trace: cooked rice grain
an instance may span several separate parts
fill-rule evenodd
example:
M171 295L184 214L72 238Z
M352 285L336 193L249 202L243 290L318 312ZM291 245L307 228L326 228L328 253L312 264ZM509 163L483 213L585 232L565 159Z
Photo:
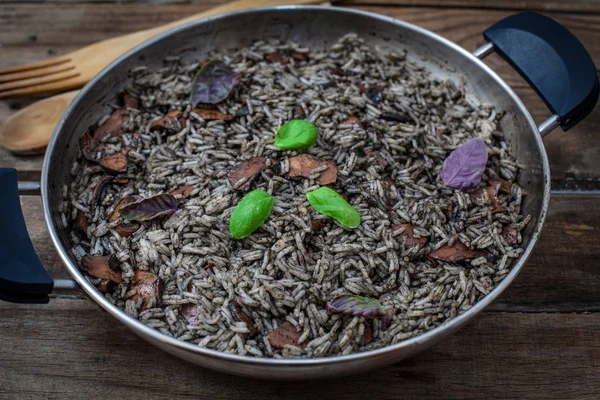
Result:
M77 209L85 212L91 224L86 237L72 234L74 256L79 260L84 254L119 254L124 281L105 297L130 315L168 335L211 349L250 356L283 358L335 356L379 348L419 335L470 309L505 277L511 263L523 250L509 245L499 235L505 225L516 226L520 232L531 218L521 216L522 189L513 183L511 194L498 194L504 213L492 213L488 196L480 199L444 186L437 178L447 153L474 136L484 138L492 155L483 181L499 176L514 183L520 166L508 153L493 105L467 103L464 91L451 82L436 79L423 66L407 61L405 54L384 54L350 33L329 48L310 50L296 44L264 40L248 48L212 54L230 65L242 77L237 91L217 107L221 112L237 116L233 121L206 121L193 111L188 99L197 64L185 64L176 57L168 57L163 68L152 70L142 66L131 71L133 82L129 91L140 99L140 111L128 109L122 137L108 137L104 143L116 152L129 146L128 184L109 184L94 215L91 194L104 171L81 159L73 165L74 180L65 191L61 212L65 227L75 218ZM315 168L308 179L288 179L289 160L295 151L280 151L271 144L281 123L304 116L318 127L321 137L307 153L337 162L338 175L335 187L361 213L362 225L351 230L309 209L304 193L319 187L317 181L323 168ZM267 191L277 198L270 218L263 227L244 240L232 240L228 233L229 216L244 194L228 181L228 172L241 161L254 156L277 160L255 178L250 187ZM132 194L143 198L174 190L183 185L193 185L192 197L180 203L179 211L165 220L147 223L130 238L121 238L107 221L119 199ZM328 314L326 302L347 292L378 298L391 312L383 319ZM150 270L159 276L164 290L161 302L144 311L141 299L133 302L130 281L136 270ZM430 251L459 242L471 248L483 249L486 255L459 264L433 263L425 257ZM274 347L265 336L287 320L300 331L299 346ZM182 110L185 123L181 131L169 135L149 125L171 110ZM291 60L286 64L264 62L267 53L292 50L307 55L307 61ZM403 231L393 227L412 223L415 237L428 238L423 248L404 246ZM247 323L235 319L227 309L235 300L259 333L251 337ZM184 307L195 307L196 319L184 319ZM362 124L344 124L351 115L359 118ZM403 123L386 116L405 115Z

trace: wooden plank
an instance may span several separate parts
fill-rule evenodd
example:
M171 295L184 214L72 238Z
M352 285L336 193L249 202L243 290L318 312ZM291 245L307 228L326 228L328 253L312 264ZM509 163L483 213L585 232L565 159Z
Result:
M43 156L21 156L15 155L0 146L0 168L16 168L18 172L18 178L21 180L26 180L39 181L41 174L40 172L43 164Z
M129 4L118 5L96 4L75 4L59 7L49 4L9 4L0 6L0 37L2 41L4 58L0 59L0 68L50 57L48 53L63 54L82 45L118 34L159 25L204 10L207 6L203 4L153 5ZM475 9L409 8L370 7L359 8L392 16L432 30L468 49L473 49L482 43L481 31L511 12ZM567 136L556 131L545 140L551 162L551 171L554 179L563 179L568 176L579 178L598 178L600 174L598 163L600 152L600 137L595 133L600 125L600 109L596 109L581 125L575 128ZM600 32L600 15L555 13L554 17L574 32L588 48L596 62L600 65L600 41L596 40ZM529 108L536 121L541 122L550 114L538 97L510 67L497 56L491 56L488 64L513 86ZM41 169L41 157L31 159L14 157L0 149L0 167L13 166L21 170L32 171ZM26 105L27 101L18 100L0 103L0 122L21 105Z
M587 13L592 12L600 12L600 2L597 0L571 0L567 1L561 0L344 0L333 2L337 4L350 5L388 5L398 7L437 7L460 8L502 9L536 11L544 11L583 12ZM113 3L146 3L150 1L138 0L22 0L21 3ZM162 4L182 4L199 3L206 5L221 4L227 2L227 0L159 0L158 2ZM2 0L0 3L8 3L15 2L14 0Z
M545 227L534 252L524 269L505 293L491 306L491 310L498 311L527 312L563 312L600 311L600 281L598 277L597 259L598 247L597 243L598 235L594 233L600 231L600 195L558 195L553 197ZM41 199L34 197L22 197L21 200L28 229L42 262L54 278L64 278L69 276L61 262L51 242L42 213Z
M170 4L166 5L130 4L74 4L67 6L60 6L49 4L20 4L0 4L0 37L3 48L15 46L51 48L55 45L82 46L105 38L152 27L179 19L207 9L209 4ZM507 10L475 9L458 9L439 7L386 7L365 5L355 7L404 20L434 31L460 44L467 49L473 49L484 41L480 33L496 21L514 12ZM600 44L595 39L600 29L597 22L600 17L594 14L557 13L548 14L572 31L592 53L597 62L600 58ZM23 61L3 57L1 66L18 64Z
M571 0L567 1L561 0L347 0L343 2L346 5L358 4L363 5L381 5L385 4L391 6L440 7L470 9L516 10L547 12L558 11L574 13L595 13L600 12L600 3L596 0Z
M265 399L363 399L366 393L377 399L435 399L450 398L473 399L525 398L538 399L596 399L600 393L600 384L597 377L600 372L600 343L597 339L600 314L485 314L457 334L425 353L399 364L348 378L306 382L273 382L238 378L196 367L166 354L140 339L88 301L54 300L47 306L13 305L0 304L0 396L10 397L19 392L20 398L136 398Z
M552 312L600 311L600 281L598 277L598 233L600 229L600 196L592 195L554 195L551 199L549 211L541 236L531 257L522 271L513 283L489 309L497 311L509 311L528 312L532 310L541 310Z

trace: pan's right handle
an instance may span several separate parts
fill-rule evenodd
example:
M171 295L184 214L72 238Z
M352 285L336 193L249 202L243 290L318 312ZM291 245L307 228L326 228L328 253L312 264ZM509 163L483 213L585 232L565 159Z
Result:
M598 100L600 88L595 66L589 54L580 41L563 26L551 18L535 13L528 12L510 16L496 23L483 32L483 36L489 42L472 53L480 59L495 51L515 68L528 82L555 115L538 127L542 136L559 125L566 131L578 123L592 111Z
M49 295L53 290L54 282L42 265L36 253L29 236L21 208L16 169L0 168L0 221L2 221L2 229L0 229L0 300L23 303L48 303ZM32 192L33 188L23 188Z

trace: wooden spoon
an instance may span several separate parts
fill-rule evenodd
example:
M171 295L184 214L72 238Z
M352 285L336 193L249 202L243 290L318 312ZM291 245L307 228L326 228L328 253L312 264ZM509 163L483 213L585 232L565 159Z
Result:
M55 127L63 113L79 91L76 90L56 95L34 103L22 109L8 118L0 127L0 144L11 151L18 154L29 155L43 154Z

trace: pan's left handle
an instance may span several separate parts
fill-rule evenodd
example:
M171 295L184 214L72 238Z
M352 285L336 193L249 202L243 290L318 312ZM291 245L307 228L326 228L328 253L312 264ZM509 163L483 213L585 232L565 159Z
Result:
M74 289L78 287L74 281L66 280L53 280L44 268L37 255L29 236L20 204L19 194L39 195L39 184L30 184L18 185L16 169L0 168L0 220L2 224L0 231L0 300L22 303L47 303L52 292L57 289Z

